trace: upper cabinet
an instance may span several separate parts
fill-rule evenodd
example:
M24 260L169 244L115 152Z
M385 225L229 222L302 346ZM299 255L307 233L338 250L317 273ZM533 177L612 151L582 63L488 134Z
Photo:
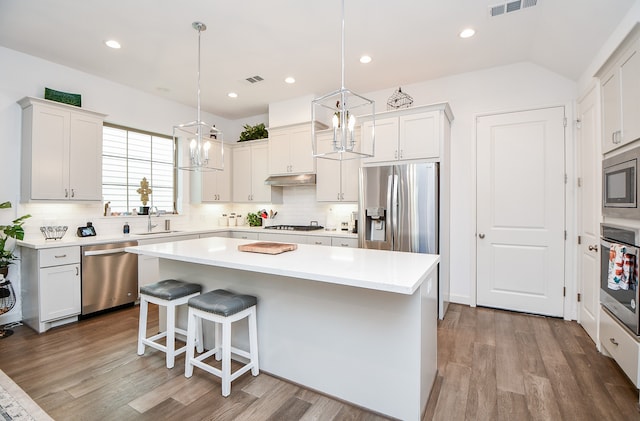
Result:
M232 158L232 171L233 201L237 202L282 203L282 188L265 185L265 181L268 176L269 160L267 141L248 141L241 146L234 147Z
M225 147L223 155L224 163L223 171L208 171L202 172L202 196L201 200L203 203L218 202L231 202L231 191L232 155L233 148Z
M449 106L445 103L380 113L376 114L375 125L375 157L362 159L364 164L410 160L420 160L425 159L440 160L442 144L444 139L443 132L448 128L453 117ZM362 140L365 145L369 145L372 141L371 137L373 121L364 121L362 125Z
M324 202L358 202L358 179L359 175L360 159L355 159L339 161L335 160L318 158L316 164L317 168L316 189L316 195L317 201ZM318 132L317 137L318 152L328 152L332 150L333 134L332 130ZM360 130L356 129L356 138L358 143L360 136Z
M269 175L283 175L316 173L315 160L312 155L311 123L304 123L283 127L269 128ZM326 127L317 126L321 129Z
M601 82L603 136L602 141L602 152L605 153L636 140L640 138L640 84L640 24L636 26L616 50L597 74Z
M22 106L22 200L91 201L102 201L102 136L103 122L105 115L68 105L42 99L27 97L17 102Z

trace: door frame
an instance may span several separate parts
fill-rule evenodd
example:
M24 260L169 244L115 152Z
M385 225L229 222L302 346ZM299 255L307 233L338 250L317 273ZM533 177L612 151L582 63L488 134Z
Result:
M577 224L576 211L577 191L575 126L576 102L572 102L545 104L536 106L512 108L508 109L483 112L474 114L473 131L474 141L472 145L472 172L475 178L475 187L473 191L472 203L476 204L472 209L472 226L474 230L470 239L472 246L471 266L475 269L471 271L470 288L470 306L477 307L477 244L476 240L477 232L477 162L478 118L494 115L529 111L547 108L564 107L567 124L565 128L565 165L566 178L564 200L565 213L564 218L566 234L564 275L566 291L564 299L564 320L575 320L577 316L577 303L576 266L578 249L577 244Z

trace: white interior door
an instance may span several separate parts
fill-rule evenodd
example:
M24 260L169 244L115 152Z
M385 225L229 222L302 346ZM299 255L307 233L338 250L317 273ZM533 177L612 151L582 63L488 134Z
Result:
M477 305L555 316L563 316L564 260L564 147L564 106L478 117L477 123Z
M579 168L578 199L578 234L580 239L578 273L580 300L578 311L578 320L593 340L597 343L597 329L598 323L600 262L598 249L599 245L600 193L600 163L597 145L599 141L599 121L598 117L596 89L592 89L577 105L579 122L577 132L578 164Z

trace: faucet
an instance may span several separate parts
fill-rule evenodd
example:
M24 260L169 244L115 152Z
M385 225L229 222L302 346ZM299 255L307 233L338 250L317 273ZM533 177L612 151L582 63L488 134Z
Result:
M155 208L156 214L159 218L159 213L156 205L152 207L150 207L148 214L148 225L147 227L148 231L146 232L152 232L152 229L156 227L158 225L156 224L152 224L151 221L151 212L152 208Z

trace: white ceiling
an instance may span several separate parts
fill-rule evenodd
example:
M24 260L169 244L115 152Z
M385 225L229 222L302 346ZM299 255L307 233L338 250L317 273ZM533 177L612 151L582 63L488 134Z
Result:
M190 25L195 21L202 21L209 27L202 35L202 109L225 118L235 119L266 113L269 103L311 94L323 94L340 88L340 0L0 0L0 45L55 62L195 107L196 101L197 33ZM539 0L536 6L493 18L489 17L488 6L498 4L500 0L346 0L346 87L358 93L387 89L435 78L528 60L576 81L635 0ZM476 36L467 40L460 39L457 34L467 26L476 28ZM107 49L103 41L116 38L123 46L120 50ZM363 53L373 56L372 64L364 65L357 60ZM256 75L263 77L264 81L253 85L243 79ZM288 86L282 79L293 75L298 82ZM237 100L226 97L230 90L239 93Z

